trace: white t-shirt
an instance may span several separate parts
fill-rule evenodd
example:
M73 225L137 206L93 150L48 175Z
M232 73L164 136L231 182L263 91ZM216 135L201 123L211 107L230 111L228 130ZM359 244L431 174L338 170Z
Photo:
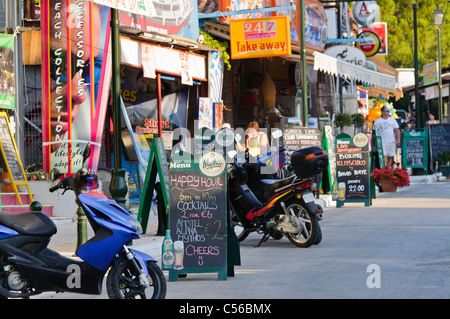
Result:
M386 119L379 117L374 123L375 126L380 128L381 136L383 144L384 143L395 143L396 141L396 137L394 131L394 129L399 128L397 121L394 118L390 117Z

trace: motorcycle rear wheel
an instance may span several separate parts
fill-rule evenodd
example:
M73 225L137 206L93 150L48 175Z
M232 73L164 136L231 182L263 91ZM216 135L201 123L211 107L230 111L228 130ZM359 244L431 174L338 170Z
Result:
M166 281L163 272L155 262L147 262L147 265L149 276L147 277L150 283L150 287L146 288L139 284L139 278L135 273L129 261L125 259L111 267L107 279L106 288L107 286L107 292L110 299L164 299L166 294L166 288L167 290Z
M293 212L299 219L303 224L302 230L297 234L286 234L289 241L298 247L305 248L309 247L316 242L319 236L321 240L321 231L317 216L309 212L303 207L303 203L298 199L294 199L287 203L287 210Z

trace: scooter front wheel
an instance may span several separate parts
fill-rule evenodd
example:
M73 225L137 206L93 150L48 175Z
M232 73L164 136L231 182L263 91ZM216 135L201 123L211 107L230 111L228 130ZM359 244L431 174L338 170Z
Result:
M164 299L166 294L166 289L167 289L165 277L162 271L156 262L147 262L147 266L149 275L148 279L150 284L151 285L147 288L141 285L139 277L135 272L130 262L126 258L120 262L112 266L107 277L107 292L110 299Z

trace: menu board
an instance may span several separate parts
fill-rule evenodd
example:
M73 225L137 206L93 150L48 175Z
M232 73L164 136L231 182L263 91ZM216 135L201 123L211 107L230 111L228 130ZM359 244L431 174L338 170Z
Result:
M291 128L285 128L283 134L283 146L285 150L285 163L288 164L290 163L290 157L293 152L297 150L312 146L322 147L322 134L320 130L316 128L309 128L297 127L295 126Z
M220 280L226 280L227 276L227 198L226 185L227 179L225 158L219 153L213 151L203 155L199 161L171 161L170 166L170 230L175 249L175 256L174 269L169 271L169 280L177 280L177 274L195 272L217 272Z
M430 146L431 156L432 160L437 160L436 154L440 153L449 152L450 150L450 124L446 123L447 124L436 124L430 125L429 130L429 134Z
M426 130L414 129L416 130L404 131L403 134L402 157L402 167L405 168L409 167L416 168L423 168L428 170L428 133Z
M339 195L337 202L337 207L341 207L343 202L347 201L352 202L365 202L365 206L370 206L370 180L369 139L367 135L363 133L359 133L352 137L344 133L336 136L336 173Z

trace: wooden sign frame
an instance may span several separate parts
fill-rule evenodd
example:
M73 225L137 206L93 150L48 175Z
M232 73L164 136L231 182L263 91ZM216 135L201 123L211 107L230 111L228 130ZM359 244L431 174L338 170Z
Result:
M22 201L19 193L18 186L26 186L29 197L31 203L33 199L32 195L22 163L20 157L10 125L8 118L7 112L0 112L0 147L2 156L12 184L19 204L22 205ZM19 170L14 172L12 170L12 166ZM12 161L15 161L17 165L13 166L12 165ZM11 158L12 155L16 158ZM8 136L3 136L5 134Z
M169 210L169 196L170 192L169 188L170 178L167 160L163 143L163 139L160 137L158 138L153 138L151 148L146 174L144 182L138 214L137 218L140 222L143 229L143 233L146 233L153 195L153 192L155 188L156 177L158 173L165 208L166 206L167 217Z

